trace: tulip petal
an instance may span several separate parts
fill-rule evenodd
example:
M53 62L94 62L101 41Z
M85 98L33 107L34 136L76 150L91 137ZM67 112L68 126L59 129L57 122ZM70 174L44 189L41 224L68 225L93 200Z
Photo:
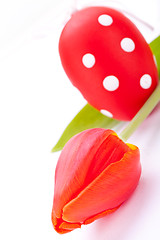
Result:
M61 229L63 229L71 231L77 228L81 228L81 224L77 223L72 223L62 222L62 224L58 227Z
M111 164L105 168L103 172L84 189L74 199L69 202L64 206L62 215L62 219L68 222L79 222L83 223L87 219L100 213L107 210L112 209L118 206L126 200L134 190L138 183L141 171L141 168L139 160L139 149L132 145L128 145L129 151L124 154L123 158L119 161Z
M90 166L86 179L85 184L86 182L86 187L92 181L108 166L112 163L119 161L123 156L129 149L129 147L119 138L114 134L110 134L100 146L91 162Z
M66 222L61 219L58 219L56 216L54 210L52 213L52 221L54 228L57 232L61 234L69 232L77 228L81 228L81 224L79 223L72 223Z
M118 207L108 210L107 210L96 215L85 220L83 224L87 225L88 224L89 224L98 219L108 215L116 211L121 205L118 206Z
M96 153L101 145L107 138L109 136L114 133L112 130L101 129L93 129L87 130L75 136L71 139L69 141L65 146L60 156L57 166L55 176L55 186L54 201L54 205L53 203L55 213L57 218L61 218L62 213L61 210L65 205L67 203L77 196L81 192L88 182L85 181L88 179L88 175L91 164Z

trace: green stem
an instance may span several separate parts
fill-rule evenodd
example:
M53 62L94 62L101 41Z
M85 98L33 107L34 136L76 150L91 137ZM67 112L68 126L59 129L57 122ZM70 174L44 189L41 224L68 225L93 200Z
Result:
M128 139L139 126L146 118L152 111L160 100L160 82L154 91L148 99L143 106L138 112L135 116L123 131L121 132L119 136L121 137L123 141L127 141Z

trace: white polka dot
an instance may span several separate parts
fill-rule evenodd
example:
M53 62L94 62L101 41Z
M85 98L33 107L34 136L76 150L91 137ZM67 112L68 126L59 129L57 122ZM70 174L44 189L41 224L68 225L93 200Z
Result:
M117 77L110 75L112 76L107 76L103 81L103 85L106 90L111 91L115 91L119 86L119 82L118 78L115 78Z
M140 81L140 85L143 89L147 89L151 87L152 81L152 79L150 75L149 74L145 74L141 77Z
M102 14L104 15L100 15L98 18L98 22L102 25L105 26L110 26L113 22L113 21L112 17L106 14Z
M95 59L94 55L93 55L89 53L88 53L84 55L82 59L82 61L85 67L88 68L92 68L93 67L95 63Z
M101 112L101 113L106 116L112 118L113 116L114 115L110 112L106 110L103 109L99 111Z
M135 44L132 39L128 38L123 38L120 44L122 49L126 52L130 52L134 51L135 47Z

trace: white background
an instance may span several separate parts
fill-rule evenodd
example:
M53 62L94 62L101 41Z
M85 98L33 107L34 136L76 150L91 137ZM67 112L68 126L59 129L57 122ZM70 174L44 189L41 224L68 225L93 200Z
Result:
M54 172L59 153L50 153L51 149L66 126L75 115L86 103L82 96L71 84L62 69L58 54L58 40L60 32L70 14L76 7L80 8L84 5L92 3L88 1L42 0L6 0L0 2L0 239L6 240L13 239L22 240L35 239L57 240L61 239L70 240L76 239L90 240L114 240L118 239L125 240L141 240L160 239L159 223L160 219L160 104L128 141L137 145L141 150L142 176L138 187L130 199L116 212L89 225L65 235L59 235L53 229L51 221L51 214L54 186ZM125 9L153 26L156 30L152 31L139 24L149 42L160 30L160 5L159 0L148 1L144 0L130 1L114 2L120 8ZM110 5L112 1L103 1L105 5Z

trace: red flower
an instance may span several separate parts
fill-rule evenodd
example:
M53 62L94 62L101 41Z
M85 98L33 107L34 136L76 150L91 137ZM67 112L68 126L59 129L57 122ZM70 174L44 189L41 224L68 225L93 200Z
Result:
M59 233L66 233L75 229L76 228L80 228L82 224L88 224L101 217L116 210L125 200L127 200L136 187L140 178L141 170L139 149L133 145L124 143L116 134L115 131L98 128L84 131L70 139L64 148L61 154L56 168L54 198L52 216L52 220L55 230Z

